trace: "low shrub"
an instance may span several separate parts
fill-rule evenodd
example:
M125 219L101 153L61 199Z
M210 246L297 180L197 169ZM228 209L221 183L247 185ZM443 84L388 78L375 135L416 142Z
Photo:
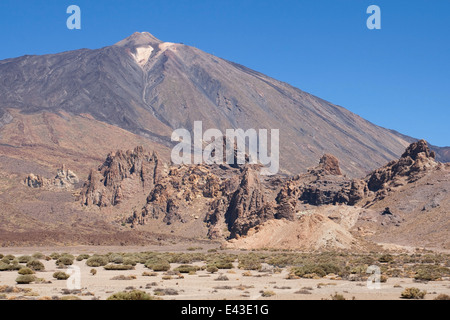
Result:
M137 263L136 259L128 257L123 259L123 263L121 264L135 266L137 265Z
M92 267L98 267L107 265L109 263L109 259L107 257L103 256L100 256L96 255L98 256L93 256L87 259L86 261L86 265Z
M346 298L341 294L335 293L335 294L330 296L331 298L331 300L336 300L340 301L342 300L346 300Z
M134 275L124 276L126 275L117 275L119 276L112 277L111 280L135 280L137 277Z
M446 294L440 294L433 300L450 300L450 296Z
M213 274L214 273L218 272L219 269L214 265L209 265L208 267L207 265L206 271Z
M36 277L32 275L19 275L16 279L17 284L30 284L30 283L35 281L36 279Z
M52 260L56 260L60 258L61 256L61 254L55 252L49 255L50 256Z
M199 270L200 269L196 266L190 265L181 265L174 269L174 271L181 273L186 273L195 272Z
M130 292L119 292L115 293L106 299L109 300L153 300L156 298L148 294L143 291L138 290L134 290Z
M105 268L103 269L108 270L134 270L134 267L130 265L113 264L109 264L103 267Z
M28 255L23 255L25 256L21 256L17 258L18 262L21 263L27 263L32 260L33 260L33 257L32 257Z
M4 261L0 261L0 271L8 271L10 270L10 266L9 263L5 263Z
M213 280L217 281L227 281L230 279L225 275L220 275L215 279Z
M35 274L35 273L31 268L25 267L23 267L17 272L21 275L26 275Z
M420 289L412 287L413 288L406 288L401 294L401 298L408 299L424 299L425 296L427 292L425 291L421 291Z
M90 255L88 254L82 254L78 255L76 259L77 261L81 261L89 259Z
M37 260L31 260L25 265L29 268L35 271L41 271L45 270L45 266L44 265L41 261Z
M44 260L46 257L43 253L37 252L33 254L32 257L37 260Z
M123 256L119 254L112 254L107 258L109 258L109 262L118 264L122 264L123 262Z
M270 291L263 291L262 293L261 291L261 296L264 297L271 297L277 294L274 293L276 292Z
M69 257L71 256L65 256L65 255L58 258L55 263L57 265L62 265L66 266L74 264L73 263L73 258Z
M151 269L156 272L162 271L166 271L170 270L170 263L166 261L161 261L156 263L151 266Z
M57 279L58 280L66 280L71 276L67 274L66 273L61 271L56 271L58 272L53 273L53 278Z

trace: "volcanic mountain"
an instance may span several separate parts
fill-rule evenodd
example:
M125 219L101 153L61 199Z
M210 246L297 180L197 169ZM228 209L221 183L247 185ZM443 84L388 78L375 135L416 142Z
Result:
M280 129L280 171L294 174L314 165L323 154L330 153L340 159L343 172L350 176L360 176L398 157L409 144L408 137L375 125L343 108L238 64L217 57L186 45L161 41L147 32L136 33L114 45L94 50L85 49L41 56L26 56L0 61L0 151L4 156L31 160L51 167L53 172L62 162L82 174L87 174L86 167L79 164L96 164L108 152L119 149L129 149L137 145L143 145L158 151L166 160L173 144L170 139L172 131L179 128L192 130L194 121L203 120L203 129L216 128L223 132L227 129Z

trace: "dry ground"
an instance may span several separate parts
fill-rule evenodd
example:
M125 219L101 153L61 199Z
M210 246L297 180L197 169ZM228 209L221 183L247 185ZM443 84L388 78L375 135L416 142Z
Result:
M415 287L428 292L424 299L433 299L440 294L450 295L450 279L445 277L442 281L416 282L411 278L399 278L391 277L377 289L368 289L366 281L335 280L330 276L318 279L287 279L289 268L282 268L281 272L265 271L247 271L238 269L235 261L233 269L221 270L213 275L205 270L198 271L194 274L183 274L183 279L174 274L171 279L163 279L165 272L158 272L152 276L143 276L144 272L153 272L141 264L137 264L134 270L124 271L108 271L101 267L96 268L97 274L92 276L90 271L92 267L87 266L85 261L74 261L74 265L79 267L81 272L81 291L67 294L75 295L84 300L99 299L106 299L116 292L136 289L144 291L152 295L158 294L158 290L170 289L175 295L169 293L160 297L166 300L217 300L221 299L254 300L264 299L305 300L329 299L334 293L342 294L346 299L369 300L387 300L400 299L401 293L406 287ZM23 297L38 299L46 297L63 297L67 285L66 280L55 280L52 276L55 271L65 271L56 267L54 260L47 261L41 260L45 266L45 271L37 272L36 276L43 279L49 283L35 283L24 285L18 285L15 281L18 275L17 271L8 271L0 272L0 286L7 286L21 288L30 288L28 292L12 292L3 294L3 299L15 299ZM69 252L75 255L83 253L103 253L112 252L113 247L96 248L88 247L71 247L55 250L61 252ZM30 254L38 251L48 255L56 249L48 247L46 251L33 248L24 248L20 251L16 248L2 248L2 253L19 255ZM131 247L129 248L120 248L120 252L142 252L144 247ZM136 276L131 280L112 280L112 277L121 276ZM222 274L230 280L222 281L215 280ZM273 292L271 296L263 297L261 292ZM205 262L196 262L192 265L202 266ZM180 264L172 263L171 271ZM181 248L185 253L187 248ZM162 251L166 248L158 248Z

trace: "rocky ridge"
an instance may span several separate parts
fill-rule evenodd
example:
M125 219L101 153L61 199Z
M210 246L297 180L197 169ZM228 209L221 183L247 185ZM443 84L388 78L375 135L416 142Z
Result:
M436 162L425 141L420 141L410 145L399 160L393 161L371 173L362 179L350 179L341 173L338 159L331 155L324 155L317 166L304 173L288 179L282 176L264 177L259 174L259 165L245 165L236 167L213 165L192 165L172 166L160 164L156 155L137 148L133 151L110 154L103 165L92 171L81 192L81 203L85 206L113 207L120 206L125 198L132 198L135 192L145 193L147 197L119 221L138 230L155 224L177 227L183 225L204 226L208 238L222 240L252 237L267 226L275 229L284 226L296 234L305 228L311 233L320 232L330 240L325 243L317 237L316 244L339 247L344 243L356 248L356 239L348 232L361 220L375 221L382 226L398 225L406 221L388 208L378 211L370 208L396 189L419 180L431 170L445 170L445 165ZM323 223L329 227L331 235L322 228ZM268 223L275 220L287 222L283 223ZM332 208L343 208L337 211ZM305 236L298 235L300 240Z

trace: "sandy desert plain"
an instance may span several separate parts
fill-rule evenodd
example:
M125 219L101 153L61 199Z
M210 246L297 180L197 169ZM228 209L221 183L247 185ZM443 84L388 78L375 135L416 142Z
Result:
M133 293L144 299L183 300L337 300L390 300L405 299L404 292L409 288L418 288L409 298L413 299L438 300L450 299L450 265L449 254L420 250L393 254L372 252L363 254L338 252L306 253L277 250L244 251L222 249L215 245L190 246L186 245L173 246L99 247L86 246L33 248L1 248L0 277L0 300L85 300L126 299ZM366 273L368 265L379 266L381 273L380 289L369 288L367 279L371 274ZM27 265L31 268L38 266L32 275L34 281L27 284L18 284L19 270ZM60 280L54 279L55 272L74 274L71 278ZM70 263L79 273L79 289L75 286L75 272L71 273ZM28 262L39 260L43 265Z

